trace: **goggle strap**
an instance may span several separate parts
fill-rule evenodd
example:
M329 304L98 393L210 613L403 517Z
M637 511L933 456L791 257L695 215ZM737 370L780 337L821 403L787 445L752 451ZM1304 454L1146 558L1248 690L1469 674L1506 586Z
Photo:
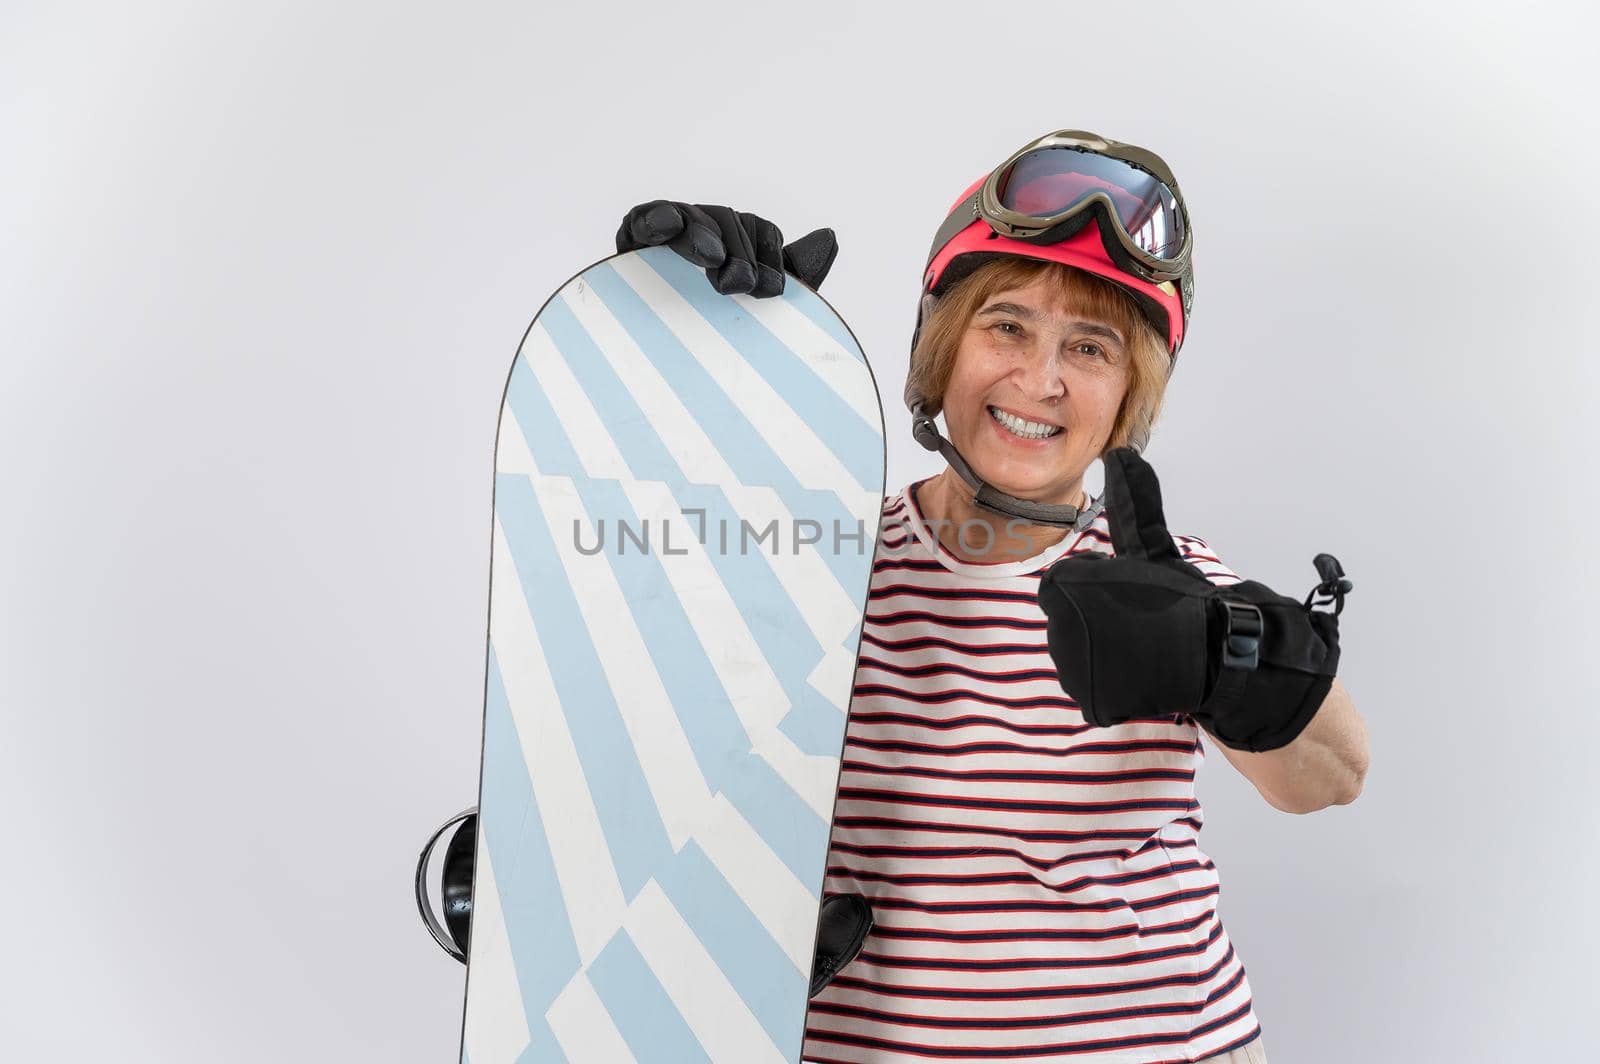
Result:
M932 265L933 261L948 243L975 221L980 220L977 210L981 189L965 199L952 210L935 234L925 265L925 270Z

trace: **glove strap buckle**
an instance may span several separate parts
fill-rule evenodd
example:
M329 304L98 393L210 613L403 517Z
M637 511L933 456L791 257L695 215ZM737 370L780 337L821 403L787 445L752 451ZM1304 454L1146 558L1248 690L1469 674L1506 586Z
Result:
M1353 588L1353 582L1346 577L1338 560L1330 554L1322 553L1314 557L1314 564L1323 580L1308 594L1303 607L1308 613L1313 611L1313 607L1334 604L1333 616L1337 616L1342 612L1345 597ZM1317 599L1318 594L1326 597Z
M1223 598L1227 613L1223 644L1223 667L1256 670L1259 664L1260 641L1264 630L1263 616L1261 610L1253 604Z

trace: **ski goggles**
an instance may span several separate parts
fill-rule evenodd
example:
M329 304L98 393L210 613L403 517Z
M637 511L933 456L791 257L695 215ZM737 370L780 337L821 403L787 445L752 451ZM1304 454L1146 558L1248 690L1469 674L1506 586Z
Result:
M1153 153L1081 130L1048 133L1016 152L951 212L935 236L929 260L978 217L999 235L1030 244L1054 244L1068 239L1093 220L1099 227L1106 252L1120 268L1147 282L1188 281L1193 236L1178 184L1163 160Z

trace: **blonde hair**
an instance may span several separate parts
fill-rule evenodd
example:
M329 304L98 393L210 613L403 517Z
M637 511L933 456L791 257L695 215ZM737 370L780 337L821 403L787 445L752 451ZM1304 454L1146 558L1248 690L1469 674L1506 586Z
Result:
M983 264L941 296L925 316L911 358L906 390L908 399L920 399L929 417L940 411L961 338L978 309L996 293L1026 287L1042 277L1050 293L1075 312L1112 325L1128 338L1129 384L1104 450L1129 445L1143 451L1161 409L1172 362L1165 342L1124 289L1092 273L1062 264L1008 255Z

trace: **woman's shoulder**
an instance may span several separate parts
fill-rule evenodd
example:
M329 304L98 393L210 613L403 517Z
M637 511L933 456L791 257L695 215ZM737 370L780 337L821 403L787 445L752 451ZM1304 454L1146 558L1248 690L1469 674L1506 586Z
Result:
M1176 533L1169 531L1169 535L1181 558L1192 565L1213 583L1222 586L1240 582L1241 578L1227 565L1207 539L1193 535ZM1074 553L1088 549L1114 555L1107 511L1102 510L1095 520L1083 533L1074 549Z
M1197 536L1168 532L1174 544L1186 558L1192 555L1203 557L1215 561L1220 560L1207 540Z
M927 482L928 477L907 483L897 491L884 496L881 512L885 518L904 518L912 508L918 505L918 489Z
M880 513L880 528L888 528L904 524L908 516L908 496L911 486L909 485L899 491L892 494L886 494L883 498Z
M1225 585L1240 582L1241 578L1223 562L1208 541L1196 536L1168 532L1182 559L1194 566L1214 584Z

